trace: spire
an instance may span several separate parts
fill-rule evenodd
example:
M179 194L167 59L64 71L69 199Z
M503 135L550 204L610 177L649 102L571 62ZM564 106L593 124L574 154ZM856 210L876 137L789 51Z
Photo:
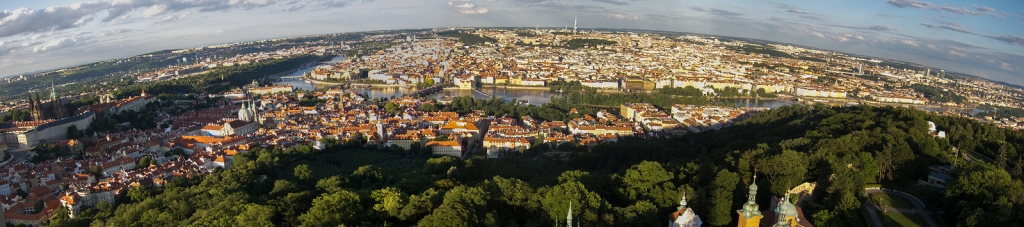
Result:
M573 219L572 214L572 204L570 200L569 209L569 210L567 214L566 221L566 226L568 227L572 226Z
M679 204L681 205L678 208L678 210L681 210L686 208L688 204L687 203L687 198L685 193L684 191L683 196Z
M786 218L789 211L787 206L785 205L788 203L789 197L788 192L784 197L783 199L778 206L777 219L777 221L774 227L786 227L788 226Z
M753 177L753 180L748 188L749 189L748 194L748 202L743 205L742 209L738 210L738 211L743 217L748 218L755 217L759 217L764 216L760 212L758 204L757 205L755 201L758 187L756 184L756 172Z
M51 100L56 100L57 98L57 96L55 92L55 87L53 82L51 79L51 92L50 96Z

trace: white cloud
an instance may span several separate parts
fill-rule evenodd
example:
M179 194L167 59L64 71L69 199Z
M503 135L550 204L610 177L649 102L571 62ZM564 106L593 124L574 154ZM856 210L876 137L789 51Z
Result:
M1003 18L1002 14L998 13L995 9L989 7L974 5L975 11L964 7L958 7L942 4L938 4L916 0L886 0L887 3L900 8L913 8L927 10L942 11L964 15L985 15L997 18Z
M641 20L644 19L640 17L635 15L619 14L614 14L609 17L622 20Z
M75 36L69 37L63 37L50 40L34 47L33 48L32 53L36 53L41 51L45 51L57 48L60 48L72 46L79 42L79 37Z

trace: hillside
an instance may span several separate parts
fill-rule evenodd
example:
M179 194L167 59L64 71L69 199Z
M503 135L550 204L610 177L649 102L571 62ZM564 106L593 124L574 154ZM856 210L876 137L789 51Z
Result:
M930 209L947 212L938 221L948 225L997 226L1024 221L1019 214L1024 210L1024 186L1021 182L1021 155L1015 151L1024 149L1024 133L1001 129L964 118L931 115L912 109L859 106L844 108L819 105L782 107L759 114L724 130L650 141L627 137L618 142L601 144L589 149L572 145L556 147L572 153L563 158L527 157L506 159L427 157L421 149L411 152L389 149L363 148L363 141L325 141L325 150L315 150L308 147L254 149L235 158L235 166L204 177L176 178L163 187L140 187L131 189L118 206L101 205L78 218L54 220L53 226L314 226L356 225L371 226L551 226L565 219L570 201L573 205L573 216L584 226L661 226L685 193L693 210L711 226L735 225L735 212L746 199L746 188L755 173L760 190L755 201L767 210L770 196L781 196L787 188L806 182L816 182L815 202L823 207L803 206L803 213L817 226L866 226L862 210L864 186L875 182L907 190L924 200ZM962 149L997 158L994 164L960 161L944 196L932 188L914 186L918 179L927 178L928 165L952 163L951 143ZM934 121L939 130L949 131L949 139L933 138L927 130L927 121Z

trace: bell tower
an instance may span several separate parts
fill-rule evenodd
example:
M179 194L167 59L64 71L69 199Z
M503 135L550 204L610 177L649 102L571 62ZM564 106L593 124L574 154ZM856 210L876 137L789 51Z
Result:
M758 227L763 216L759 211L759 207L756 203L755 200L758 188L756 184L756 175L755 175L751 184L748 188L749 189L748 196L748 202L743 205L742 209L737 210L739 218L738 223L738 227Z

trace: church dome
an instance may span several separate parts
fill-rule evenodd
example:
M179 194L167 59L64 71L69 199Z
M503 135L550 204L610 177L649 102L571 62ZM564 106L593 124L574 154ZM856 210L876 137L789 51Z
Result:
M759 209L759 208L758 204L754 203L747 203L745 204L744 205L744 210L751 211L758 211Z
M780 211L781 210L783 215L787 216L788 217L796 217L798 214L795 205L789 202L785 197L779 206L776 210L776 213L779 213ZM782 209L780 209L784 207L786 209Z

